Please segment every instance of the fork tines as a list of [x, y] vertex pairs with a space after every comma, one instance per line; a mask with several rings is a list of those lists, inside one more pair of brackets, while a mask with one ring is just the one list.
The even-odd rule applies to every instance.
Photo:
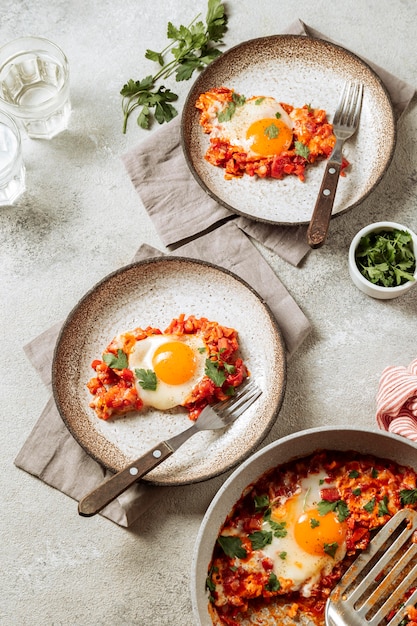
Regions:
[[212, 407], [221, 418], [223, 412], [228, 413], [232, 411], [234, 415], [238, 416], [245, 411], [247, 407], [251, 404], [260, 396], [262, 392], [251, 379], [247, 379], [236, 389], [236, 394], [226, 400], [216, 404]]
[[356, 127], [358, 120], [361, 108], [363, 93], [363, 83], [351, 82], [347, 81], [342, 92], [337, 109], [334, 116], [333, 124], [351, 127]]

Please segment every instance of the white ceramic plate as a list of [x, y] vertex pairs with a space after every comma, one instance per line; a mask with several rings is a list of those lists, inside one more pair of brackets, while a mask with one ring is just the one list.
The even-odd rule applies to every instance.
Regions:
[[255, 95], [273, 96], [279, 101], [301, 107], [306, 104], [325, 109], [331, 122], [346, 79], [360, 81], [364, 84], [364, 94], [359, 130], [345, 145], [344, 154], [351, 164], [346, 177], [340, 179], [332, 215], [341, 213], [361, 202], [376, 186], [387, 169], [395, 149], [396, 129], [391, 101], [382, 82], [370, 67], [355, 55], [336, 45], [314, 38], [292, 35], [278, 35], [247, 41], [230, 49], [208, 66], [195, 82], [186, 100], [182, 118], [182, 144], [186, 160], [195, 178], [207, 193], [232, 212], [260, 221], [278, 224], [300, 224], [309, 223], [324, 172], [324, 162], [307, 167], [305, 183], [300, 182], [296, 176], [289, 176], [282, 180], [267, 179], [245, 176], [240, 179], [225, 181], [223, 170], [209, 164], [204, 158], [209, 143], [208, 136], [204, 135], [199, 124], [199, 113], [194, 105], [200, 94], [214, 87], [227, 86], [248, 97]]
[[190, 426], [190, 421], [184, 408], [163, 412], [151, 409], [108, 421], [99, 420], [89, 405], [91, 397], [85, 383], [94, 375], [90, 362], [100, 357], [104, 349], [115, 335], [136, 327], [154, 326], [164, 330], [172, 319], [183, 313], [207, 318], [238, 330], [242, 356], [254, 380], [262, 389], [262, 395], [237, 421], [224, 431], [198, 433], [166, 461], [144, 478], [150, 482], [167, 485], [179, 485], [208, 479], [229, 469], [248, 456], [266, 435], [273, 424], [283, 399], [286, 377], [286, 356], [281, 333], [269, 309], [253, 289], [234, 274], [209, 263], [177, 257], [164, 257], [131, 264], [109, 275], [84, 296], [66, 320], [56, 346], [52, 371], [54, 397], [62, 418], [74, 437], [90, 455], [111, 470], [118, 471], [162, 440], [167, 439]]
[[[417, 445], [407, 439], [380, 431], [362, 430], [353, 428], [337, 427], [330, 429], [320, 427], [293, 434], [272, 443], [257, 452], [239, 466], [220, 488], [209, 507], [202, 521], [196, 541], [193, 558], [191, 580], [191, 594], [195, 623], [199, 626], [214, 626], [208, 611], [208, 596], [206, 590], [206, 578], [214, 547], [219, 531], [227, 516], [246, 488], [257, 480], [268, 470], [298, 458], [302, 458], [322, 449], [346, 451], [353, 450], [359, 453], [389, 459], [401, 465], [411, 466], [417, 472]], [[249, 622], [265, 626], [275, 625], [276, 621], [269, 616], [267, 609], [262, 615], [263, 619]], [[315, 626], [306, 616], [302, 616], [299, 623], [304, 626]], [[294, 619], [280, 621], [281, 626], [293, 626]], [[242, 620], [242, 626], [249, 626], [248, 620]]]

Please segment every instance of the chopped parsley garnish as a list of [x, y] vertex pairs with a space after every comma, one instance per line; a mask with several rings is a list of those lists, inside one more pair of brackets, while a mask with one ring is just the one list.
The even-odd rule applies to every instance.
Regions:
[[331, 501], [323, 500], [318, 503], [317, 508], [321, 516], [325, 515], [331, 511], [336, 511], [338, 519], [341, 522], [345, 521], [350, 514], [348, 506], [343, 500]]
[[286, 522], [276, 522], [271, 519], [271, 511], [269, 508], [264, 515], [264, 520], [269, 523], [275, 537], [279, 538], [283, 538], [287, 535]]
[[272, 539], [273, 535], [271, 531], [256, 531], [250, 534], [249, 533], [249, 538], [252, 544], [252, 549], [255, 550], [261, 549], [267, 545], [272, 543]]
[[205, 366], [205, 373], [214, 383], [217, 387], [221, 387], [225, 382], [227, 377], [224, 369], [220, 368], [219, 361], [213, 361], [210, 359], [206, 359]]
[[275, 592], [279, 590], [281, 586], [279, 581], [277, 577], [274, 572], [271, 572], [269, 578], [268, 582], [266, 586], [266, 589], [271, 592]]
[[264, 131], [264, 133], [270, 140], [277, 138], [279, 134], [279, 128], [273, 123], [272, 123], [266, 127]]
[[352, 490], [352, 494], [355, 496], [357, 496], [361, 495], [361, 488], [357, 487], [359, 488], [356, 488]]
[[400, 499], [403, 505], [416, 504], [417, 504], [417, 488], [413, 489], [405, 489], [400, 491]]
[[120, 369], [118, 370], [124, 369], [128, 367], [128, 359], [126, 354], [119, 348], [117, 351], [117, 356], [112, 353], [107, 353], [103, 354], [103, 360], [107, 365], [113, 369]]
[[302, 157], [306, 159], [307, 160], [310, 154], [310, 150], [309, 149], [306, 145], [299, 141], [295, 141], [295, 151], [297, 155]]
[[359, 472], [356, 470], [351, 470], [349, 473], [349, 478], [358, 478], [359, 476]]
[[247, 554], [246, 549], [242, 546], [242, 542], [240, 538], [236, 536], [226, 536], [220, 535], [217, 540], [226, 555], [232, 558], [235, 557], [242, 559], [242, 558], [246, 558]]
[[363, 506], [364, 510], [371, 514], [373, 511], [375, 507], [376, 503], [376, 499], [374, 496], [368, 503]]
[[256, 99], [254, 104], [256, 105], [260, 105], [265, 99], [265, 97], [260, 97]]
[[376, 468], [372, 468], [371, 473], [372, 478], [377, 478], [379, 474], [378, 470]]
[[384, 496], [382, 500], [378, 502], [378, 516], [381, 516], [389, 514], [388, 505], [388, 497]]
[[315, 528], [319, 526], [320, 526], [320, 522], [316, 519], [312, 518], [310, 520], [310, 526], [311, 528]]
[[414, 280], [414, 274], [416, 267], [416, 259], [413, 250], [412, 238], [409, 232], [395, 229], [390, 231], [371, 232], [361, 238], [355, 254], [356, 264], [361, 274], [370, 282], [377, 285], [387, 287], [394, 287]]
[[254, 499], [255, 510], [259, 511], [260, 510], [269, 506], [269, 498], [267, 494], [259, 496], [255, 496]]
[[141, 368], [139, 369], [135, 369], [135, 374], [138, 380], [139, 384], [144, 390], [148, 390], [155, 391], [157, 387], [157, 378], [155, 372], [151, 370], [146, 370]]
[[325, 553], [329, 555], [333, 558], [334, 558], [336, 552], [338, 547], [338, 543], [336, 542], [332, 542], [334, 543], [324, 543], [324, 544], [323, 548]]
[[278, 554], [280, 555], [278, 555], [280, 559], [285, 560], [287, 556], [287, 552], [285, 551], [282, 552]]
[[281, 117], [281, 113], [280, 112], [276, 112], [275, 114], [275, 118], [278, 119], [282, 118]]
[[232, 101], [228, 103], [226, 107], [221, 111], [217, 114], [218, 122], [227, 122], [232, 118], [235, 113], [237, 108], [242, 106], [246, 101], [245, 96], [234, 93], [232, 95]]

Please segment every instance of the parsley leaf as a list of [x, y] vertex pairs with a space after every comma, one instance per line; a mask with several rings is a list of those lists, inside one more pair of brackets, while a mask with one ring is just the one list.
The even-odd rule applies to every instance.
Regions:
[[278, 538], [284, 538], [287, 534], [286, 526], [286, 522], [276, 522], [271, 519], [271, 511], [269, 508], [264, 515], [264, 520], [269, 523], [270, 526], [273, 531], [274, 536]]
[[348, 506], [343, 500], [331, 501], [323, 500], [318, 503], [317, 508], [320, 515], [323, 516], [332, 511], [336, 511], [338, 519], [341, 522], [345, 521], [350, 514]]
[[[171, 22], [168, 23], [167, 30], [168, 45], [160, 52], [146, 49], [145, 58], [158, 64], [159, 69], [154, 75], [150, 75], [141, 80], [129, 79], [121, 89], [123, 118], [123, 133], [126, 133], [128, 118], [135, 109], [140, 108], [137, 122], [139, 126], [146, 129], [150, 128], [153, 118], [160, 124], [168, 122], [178, 113], [171, 103], [177, 100], [179, 96], [163, 86], [158, 88], [158, 81], [167, 79], [174, 74], [176, 81], [189, 80], [195, 71], [203, 69], [222, 53], [217, 46], [223, 44], [222, 39], [227, 30], [227, 24], [228, 20], [223, 3], [219, 0], [208, 0], [208, 5], [205, 23], [196, 17], [188, 26], [175, 27]], [[167, 61], [166, 56], [170, 52], [173, 59]], [[154, 110], [153, 116], [151, 110]]]
[[381, 516], [389, 514], [388, 505], [388, 497], [384, 496], [382, 500], [378, 502], [378, 516]]
[[223, 110], [218, 113], [217, 116], [219, 122], [226, 122], [230, 120], [236, 112], [236, 108], [243, 106], [246, 100], [245, 96], [236, 93], [232, 93], [232, 99]]
[[117, 349], [117, 356], [112, 353], [106, 353], [102, 355], [103, 360], [107, 365], [113, 369], [120, 369], [118, 370], [124, 369], [128, 367], [128, 361], [127, 356], [121, 349]]
[[376, 499], [374, 496], [368, 503], [363, 506], [364, 510], [371, 514], [373, 511], [375, 507], [376, 503]]
[[274, 139], [278, 137], [279, 133], [279, 128], [273, 123], [272, 123], [266, 127], [264, 131], [264, 134], [270, 139]]
[[250, 540], [252, 544], [252, 549], [255, 550], [261, 549], [267, 545], [272, 543], [272, 537], [273, 535], [271, 531], [256, 531], [248, 535]]
[[151, 370], [146, 370], [141, 368], [139, 369], [135, 369], [135, 374], [141, 387], [146, 390], [150, 390], [155, 391], [157, 387], [157, 378], [155, 373]]
[[359, 476], [359, 472], [356, 470], [351, 470], [349, 473], [349, 478], [358, 478]]
[[219, 367], [218, 362], [215, 362], [210, 359], [206, 359], [205, 368], [205, 373], [214, 383], [217, 387], [221, 387], [225, 382], [227, 377], [225, 371]]
[[357, 266], [362, 275], [372, 283], [386, 287], [394, 287], [409, 281], [414, 281], [414, 274], [416, 267], [416, 260], [413, 250], [411, 234], [406, 231], [396, 229], [389, 231], [371, 232], [361, 238], [355, 254], [355, 258]]
[[324, 544], [323, 548], [325, 553], [329, 555], [333, 558], [334, 558], [336, 552], [338, 547], [338, 543], [336, 542], [332, 542], [334, 543], [324, 543]]
[[416, 504], [417, 504], [417, 488], [413, 489], [404, 489], [400, 491], [400, 499], [403, 505]]
[[295, 141], [295, 151], [297, 155], [302, 157], [306, 159], [307, 160], [309, 156], [310, 152], [309, 148], [306, 145], [299, 141]]
[[269, 498], [267, 494], [259, 496], [255, 496], [254, 499], [255, 510], [260, 510], [269, 506]]
[[271, 592], [275, 592], [279, 590], [281, 586], [279, 581], [275, 573], [271, 571], [268, 582], [266, 586], [266, 589]]
[[265, 97], [260, 97], [256, 99], [254, 103], [256, 105], [260, 105], [265, 99]]
[[247, 554], [246, 549], [242, 546], [242, 542], [240, 538], [236, 536], [226, 536], [220, 535], [217, 540], [226, 555], [232, 558], [234, 557], [241, 558], [246, 558]]
[[319, 526], [320, 526], [320, 522], [316, 519], [312, 518], [310, 520], [310, 526], [311, 528], [315, 528]]

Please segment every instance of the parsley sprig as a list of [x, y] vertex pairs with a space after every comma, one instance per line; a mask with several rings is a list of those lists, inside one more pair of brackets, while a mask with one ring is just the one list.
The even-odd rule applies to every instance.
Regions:
[[388, 287], [394, 287], [415, 280], [413, 275], [416, 268], [416, 261], [412, 245], [412, 238], [409, 232], [395, 229], [391, 231], [372, 232], [362, 237], [355, 254], [356, 263], [362, 275], [373, 284]]
[[[182, 25], [178, 28], [169, 21], [167, 29], [167, 38], [171, 41], [162, 51], [158, 52], [148, 49], [144, 57], [159, 64], [160, 68], [154, 75], [150, 75], [140, 80], [129, 79], [121, 90], [123, 115], [123, 133], [126, 133], [128, 119], [133, 110], [141, 108], [136, 122], [141, 128], [148, 129], [153, 118], [160, 124], [171, 121], [178, 113], [172, 104], [179, 96], [164, 86], [158, 86], [159, 80], [165, 80], [174, 74], [177, 82], [190, 79], [195, 70], [202, 70], [222, 53], [216, 46], [223, 43], [222, 39], [227, 29], [227, 19], [224, 6], [220, 0], [208, 0], [208, 8], [205, 23], [199, 19], [200, 15], [196, 16], [189, 26]], [[165, 59], [169, 52], [173, 57], [169, 62]]]

